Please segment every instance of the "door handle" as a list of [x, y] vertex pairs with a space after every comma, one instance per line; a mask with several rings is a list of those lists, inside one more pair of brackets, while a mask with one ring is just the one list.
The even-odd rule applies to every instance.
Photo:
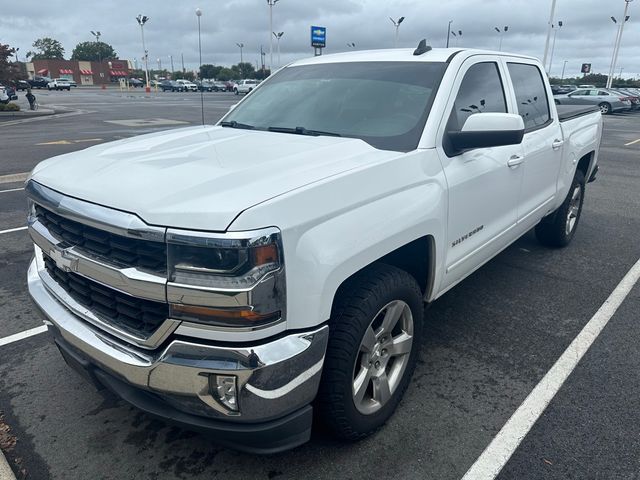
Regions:
[[514, 155], [512, 156], [511, 156], [507, 163], [508, 167], [512, 168], [516, 168], [517, 167], [524, 162], [524, 156]]
[[564, 143], [564, 141], [562, 140], [556, 139], [552, 144], [553, 151], [554, 150], [558, 150]]

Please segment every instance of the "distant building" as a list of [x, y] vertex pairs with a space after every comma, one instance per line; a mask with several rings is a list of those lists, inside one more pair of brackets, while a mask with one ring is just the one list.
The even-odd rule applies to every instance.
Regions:
[[121, 78], [129, 78], [131, 71], [130, 61], [117, 59], [98, 62], [51, 59], [49, 60], [35, 60], [26, 64], [27, 73], [30, 79], [36, 76], [45, 76], [53, 78], [64, 78], [75, 81], [79, 85], [98, 85], [116, 82]]

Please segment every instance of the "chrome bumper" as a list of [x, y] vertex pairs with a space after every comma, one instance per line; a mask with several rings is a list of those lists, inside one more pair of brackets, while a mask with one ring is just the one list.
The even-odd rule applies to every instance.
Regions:
[[[132, 386], [155, 394], [175, 409], [191, 414], [238, 422], [264, 422], [284, 416], [310, 403], [317, 393], [328, 339], [328, 327], [324, 326], [310, 331], [288, 335], [269, 342], [251, 346], [219, 346], [174, 339], [165, 347], [152, 351], [132, 347], [99, 330], [72, 313], [50, 292], [40, 277], [37, 262], [33, 260], [28, 270], [28, 287], [31, 297], [47, 319], [47, 324], [54, 337], [70, 346], [93, 365]], [[238, 411], [231, 411], [216, 399], [211, 376], [216, 375], [235, 375], [238, 392]]]

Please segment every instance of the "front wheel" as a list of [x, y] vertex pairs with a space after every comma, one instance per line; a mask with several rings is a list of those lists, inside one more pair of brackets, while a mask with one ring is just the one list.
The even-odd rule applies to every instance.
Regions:
[[585, 188], [585, 180], [583, 172], [578, 170], [575, 175], [572, 184], [566, 197], [562, 205], [553, 213], [546, 217], [536, 226], [535, 231], [536, 237], [541, 244], [551, 247], [565, 247], [570, 243], [576, 231], [581, 214], [583, 204]]
[[235, 95], [239, 95], [239, 92], [237, 88], [235, 89], [234, 90]]
[[611, 113], [611, 106], [609, 103], [603, 102], [599, 104], [599, 109], [600, 107], [601, 114], [605, 115]]
[[317, 402], [319, 419], [338, 437], [349, 440], [357, 440], [372, 433], [383, 425], [392, 415], [406, 390], [416, 364], [420, 350], [423, 321], [423, 305], [421, 291], [415, 279], [403, 270], [383, 264], [377, 264], [365, 270], [350, 280], [336, 299], [330, 321], [330, 335]]

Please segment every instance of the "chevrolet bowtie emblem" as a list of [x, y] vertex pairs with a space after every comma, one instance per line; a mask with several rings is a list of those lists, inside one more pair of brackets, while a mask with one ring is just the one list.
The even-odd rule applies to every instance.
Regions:
[[63, 250], [54, 248], [49, 251], [49, 255], [54, 261], [58, 267], [66, 272], [78, 272], [78, 261], [79, 259], [69, 252], [67, 249]]

